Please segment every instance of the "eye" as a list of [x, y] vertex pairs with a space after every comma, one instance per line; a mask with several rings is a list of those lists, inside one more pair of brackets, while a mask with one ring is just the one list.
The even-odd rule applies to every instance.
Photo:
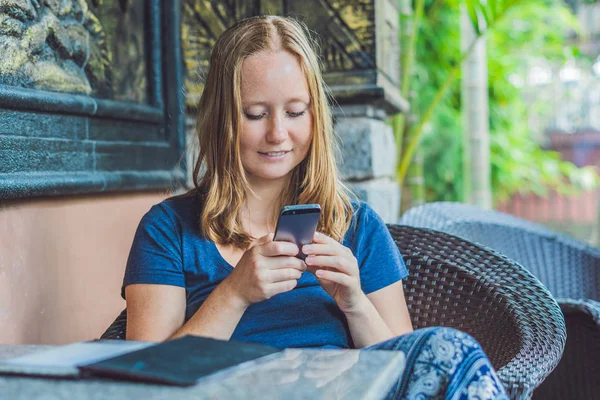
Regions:
[[305, 114], [306, 110], [299, 112], [287, 112], [288, 116], [292, 118], [300, 117], [301, 116]]
[[266, 114], [264, 113], [259, 114], [255, 115], [255, 114], [244, 113], [247, 119], [248, 118], [250, 120], [259, 120], [263, 118]]

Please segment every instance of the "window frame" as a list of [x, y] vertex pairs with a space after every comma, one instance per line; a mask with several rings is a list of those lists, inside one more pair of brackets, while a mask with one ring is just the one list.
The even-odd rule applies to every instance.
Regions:
[[148, 89], [148, 104], [95, 98], [90, 96], [0, 85], [0, 199], [93, 193], [112, 191], [145, 190], [172, 188], [186, 181], [187, 168], [185, 164], [185, 137], [182, 59], [180, 37], [181, 8], [180, 1], [145, 0], [147, 6], [145, 40]]

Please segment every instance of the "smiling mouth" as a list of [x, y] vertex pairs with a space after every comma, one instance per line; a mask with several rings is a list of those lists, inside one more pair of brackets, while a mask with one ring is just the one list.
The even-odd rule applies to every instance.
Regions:
[[277, 152], [259, 152], [259, 154], [271, 157], [280, 157], [290, 152], [291, 151], [279, 151]]

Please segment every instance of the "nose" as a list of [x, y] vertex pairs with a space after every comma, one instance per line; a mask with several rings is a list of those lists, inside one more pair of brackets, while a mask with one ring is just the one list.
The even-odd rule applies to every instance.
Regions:
[[287, 128], [285, 124], [285, 117], [280, 113], [274, 113], [271, 118], [266, 139], [270, 142], [275, 143], [281, 143], [286, 139], [287, 135]]

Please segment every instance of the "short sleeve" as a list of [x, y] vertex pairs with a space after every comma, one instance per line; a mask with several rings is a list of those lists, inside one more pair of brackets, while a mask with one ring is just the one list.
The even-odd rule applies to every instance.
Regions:
[[367, 294], [381, 289], [405, 278], [408, 274], [407, 270], [397, 245], [395, 244], [387, 227], [379, 215], [369, 206], [361, 201], [360, 207], [355, 216], [357, 218], [355, 235], [356, 247], [355, 255], [357, 259], [360, 272], [361, 285], [364, 293]]
[[121, 292], [121, 296], [125, 299], [125, 289], [127, 285], [139, 283], [171, 285], [185, 287], [185, 280], [183, 270], [183, 261], [181, 248], [181, 226], [177, 222], [172, 210], [168, 207], [159, 204], [152, 207], [143, 217], [136, 231], [131, 249], [128, 258]]

